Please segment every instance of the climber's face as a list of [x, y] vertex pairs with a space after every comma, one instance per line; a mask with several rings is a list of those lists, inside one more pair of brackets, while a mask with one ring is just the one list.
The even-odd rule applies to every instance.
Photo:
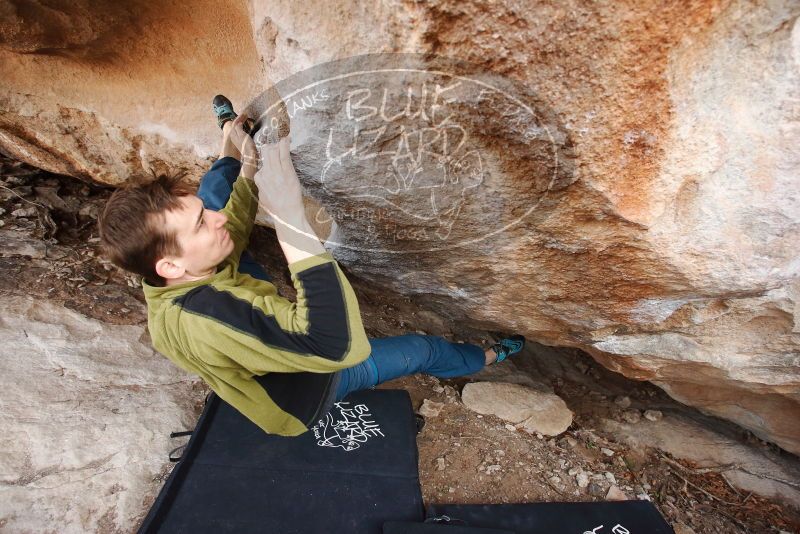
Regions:
[[168, 284], [200, 279], [215, 274], [217, 266], [234, 250], [234, 243], [226, 227], [227, 217], [223, 214], [212, 210], [204, 209], [202, 201], [198, 196], [180, 196], [181, 207], [175, 210], [167, 211], [164, 218], [166, 232], [174, 234], [181, 251], [181, 255], [174, 255], [163, 258], [157, 262], [157, 272], [166, 279]]

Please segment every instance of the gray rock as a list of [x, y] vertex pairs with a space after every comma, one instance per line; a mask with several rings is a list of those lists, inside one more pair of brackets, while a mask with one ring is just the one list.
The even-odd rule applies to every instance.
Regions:
[[[641, 450], [648, 447], [660, 449], [678, 459], [685, 459], [701, 467], [716, 466], [732, 464], [738, 465], [742, 468], [725, 471], [725, 478], [745, 494], [750, 492], [766, 498], [783, 500], [800, 509], [800, 491], [792, 481], [800, 480], [800, 461], [790, 455], [773, 455], [759, 445], [744, 443], [726, 434], [717, 432], [702, 423], [678, 414], [670, 414], [656, 424], [648, 422], [632, 425], [611, 419], [601, 419], [599, 429], [614, 436], [617, 441], [635, 450]], [[618, 455], [621, 469], [625, 467], [622, 456]]]
[[622, 417], [625, 421], [629, 423], [634, 424], [638, 423], [641, 419], [641, 413], [637, 410], [628, 410], [622, 413]]
[[29, 207], [24, 207], [16, 209], [11, 212], [11, 216], [17, 218], [29, 218], [37, 216], [37, 211], [36, 207], [28, 206]]
[[606, 494], [605, 499], [608, 501], [620, 501], [629, 500], [629, 497], [621, 490], [615, 485], [612, 485]]
[[17, 255], [24, 256], [28, 256], [32, 258], [45, 258], [47, 249], [45, 242], [41, 239], [32, 236], [30, 232], [18, 231], [11, 229], [4, 229], [0, 235], [0, 239], [2, 239], [2, 247], [0, 247], [0, 257], [4, 257]]
[[425, 417], [438, 417], [445, 404], [428, 399], [424, 399], [422, 404], [419, 410], [419, 414]]
[[656, 422], [661, 420], [663, 416], [662, 412], [657, 410], [646, 410], [644, 413], [644, 417], [650, 421]]
[[631, 399], [627, 396], [619, 396], [614, 399], [615, 404], [625, 409], [629, 408], [631, 404]]
[[0, 359], [0, 366], [5, 386], [0, 394], [4, 408], [0, 412], [1, 442], [4, 484], [0, 501], [0, 517], [11, 518], [4, 526], [14, 532], [99, 532], [108, 528], [109, 517], [119, 525], [110, 531], [124, 531], [139, 522], [160, 486], [168, 452], [175, 444], [166, 438], [172, 431], [194, 427], [194, 404], [199, 398], [192, 378], [141, 341], [144, 327], [107, 325], [46, 301], [6, 295], [0, 308], [0, 338], [9, 357]]
[[589, 482], [587, 490], [590, 495], [596, 496], [600, 497], [606, 495], [606, 490], [598, 483], [593, 481]]
[[578, 444], [577, 440], [570, 436], [565, 436], [558, 441], [558, 445], [563, 448], [573, 448]]
[[462, 400], [467, 407], [480, 414], [497, 416], [532, 434], [537, 433], [550, 436], [555, 436], [565, 431], [572, 422], [572, 413], [561, 398], [553, 394], [540, 392], [518, 384], [492, 382], [468, 383], [462, 391]]

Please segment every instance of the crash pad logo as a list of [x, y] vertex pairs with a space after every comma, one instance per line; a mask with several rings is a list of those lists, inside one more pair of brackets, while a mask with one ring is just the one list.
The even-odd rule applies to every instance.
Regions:
[[347, 452], [356, 450], [371, 439], [384, 437], [382, 430], [367, 406], [363, 404], [352, 405], [348, 402], [337, 402], [331, 411], [311, 429], [317, 441], [317, 446], [339, 448]]
[[[319, 65], [284, 80], [248, 107], [248, 114], [258, 114], [257, 146], [272, 142], [291, 131], [293, 159], [307, 194], [322, 204], [312, 215], [317, 223], [333, 225], [327, 240], [331, 245], [378, 252], [428, 252], [484, 240], [515, 225], [535, 212], [552, 188], [569, 184], [569, 158], [564, 156], [565, 135], [520, 84], [451, 59], [405, 54], [378, 54], [344, 59]], [[508, 172], [518, 176], [516, 186]]]

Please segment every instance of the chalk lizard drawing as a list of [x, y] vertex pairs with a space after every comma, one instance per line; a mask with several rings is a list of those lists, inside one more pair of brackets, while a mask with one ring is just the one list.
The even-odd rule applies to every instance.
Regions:
[[317, 446], [340, 448], [347, 452], [358, 449], [372, 437], [385, 437], [379, 424], [375, 421], [367, 406], [362, 403], [350, 408], [350, 402], [337, 402], [329, 413], [312, 428], [317, 441]]
[[[425, 126], [415, 129], [397, 121], [409, 117], [410, 109], [387, 118], [383, 106], [379, 115], [375, 107], [362, 106], [354, 108], [372, 110], [368, 115], [355, 116], [356, 126], [346, 130], [336, 127], [329, 128], [325, 150], [325, 163], [321, 172], [321, 181], [325, 188], [334, 193], [344, 193], [353, 198], [364, 197], [379, 198], [406, 214], [423, 221], [435, 221], [438, 226], [436, 234], [441, 240], [447, 239], [457, 218], [471, 191], [483, 183], [485, 174], [483, 161], [478, 151], [467, 149], [468, 134], [464, 126], [451, 122], [452, 114], [434, 124], [421, 110], [413, 114], [413, 118], [426, 117]], [[360, 123], [373, 116], [384, 123], [373, 128], [364, 128]], [[362, 170], [370, 176], [352, 176]], [[453, 188], [458, 188], [459, 195], [453, 195]], [[348, 100], [348, 114], [353, 113]], [[364, 89], [350, 93], [356, 94]]]

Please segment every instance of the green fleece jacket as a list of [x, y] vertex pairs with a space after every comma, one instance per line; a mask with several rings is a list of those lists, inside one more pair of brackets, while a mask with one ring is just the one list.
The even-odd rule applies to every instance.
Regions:
[[248, 242], [257, 209], [257, 187], [252, 180], [239, 176], [223, 212], [229, 218], [226, 226], [235, 244], [234, 252], [219, 266], [216, 274], [206, 279], [163, 287], [143, 283], [148, 309], [148, 325], [154, 348], [185, 370], [200, 376], [219, 396], [268, 433], [293, 436], [303, 433], [330, 409], [338, 378], [336, 371], [358, 364], [369, 356], [371, 351], [354, 292], [332, 255], [325, 253], [292, 263], [289, 268], [297, 296], [294, 303], [278, 295], [275, 285], [238, 272], [239, 259]]

